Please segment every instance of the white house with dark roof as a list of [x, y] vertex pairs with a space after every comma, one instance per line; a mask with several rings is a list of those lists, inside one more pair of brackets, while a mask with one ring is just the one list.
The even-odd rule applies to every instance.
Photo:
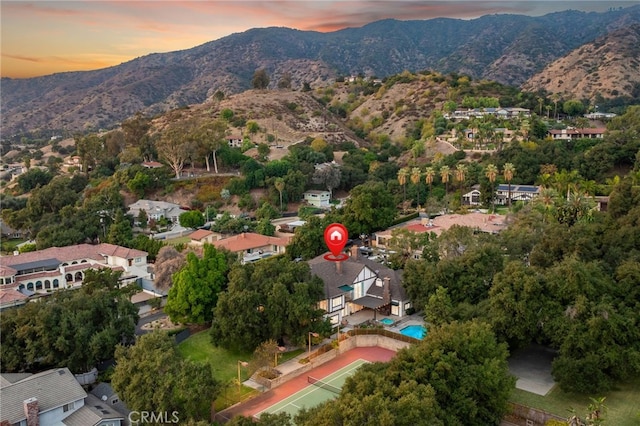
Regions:
[[496, 200], [497, 204], [504, 205], [508, 205], [509, 193], [510, 193], [512, 203], [520, 201], [527, 202], [537, 197], [540, 193], [540, 187], [533, 185], [517, 185], [511, 184], [510, 189], [508, 184], [499, 184], [496, 193]]
[[92, 395], [88, 395], [68, 368], [58, 368], [35, 374], [0, 374], [0, 422], [2, 426], [8, 425], [71, 426], [120, 426], [124, 420], [124, 416], [100, 401]]
[[345, 317], [364, 309], [373, 310], [375, 319], [377, 313], [394, 316], [402, 318], [412, 306], [401, 283], [402, 277], [401, 271], [395, 271], [381, 264], [369, 260], [359, 255], [357, 246], [353, 246], [347, 259], [341, 262], [332, 262], [324, 259], [324, 254], [308, 261], [312, 273], [322, 279], [324, 286], [325, 299], [319, 303], [319, 308], [326, 311], [326, 316], [334, 324], [340, 324]]
[[73, 288], [81, 286], [87, 269], [109, 268], [118, 271], [122, 271], [121, 280], [123, 285], [143, 279], [150, 279], [151, 275], [149, 271], [146, 252], [106, 243], [96, 245], [84, 244], [62, 247], [54, 247], [16, 255], [0, 257], [0, 292], [5, 290], [12, 289], [28, 295], [36, 293], [45, 293], [63, 288]]
[[128, 206], [128, 213], [132, 215], [136, 219], [139, 215], [141, 210], [144, 210], [147, 215], [148, 220], [159, 220], [163, 217], [174, 223], [179, 223], [179, 215], [187, 211], [176, 204], [162, 201], [155, 201], [142, 199], [135, 202]]

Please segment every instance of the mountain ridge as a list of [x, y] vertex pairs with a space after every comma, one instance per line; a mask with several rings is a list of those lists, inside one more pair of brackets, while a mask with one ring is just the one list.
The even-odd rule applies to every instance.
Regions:
[[[27, 79], [2, 79], [2, 130], [8, 135], [38, 130], [58, 130], [81, 131], [109, 128], [140, 111], [151, 115], [192, 104], [206, 102], [217, 90], [231, 95], [250, 88], [252, 76], [256, 69], [264, 68], [271, 78], [270, 87], [275, 87], [282, 76], [289, 73], [294, 89], [308, 82], [312, 87], [335, 80], [339, 76], [359, 74], [384, 77], [402, 72], [429, 69], [446, 73], [455, 72], [512, 85], [521, 85], [551, 62], [578, 47], [622, 26], [640, 22], [640, 5], [621, 10], [599, 13], [569, 11], [534, 17], [519, 15], [488, 15], [472, 20], [444, 18], [422, 21], [381, 20], [358, 28], [348, 28], [329, 33], [297, 30], [283, 27], [255, 28], [205, 43], [190, 49], [164, 53], [152, 53], [115, 66], [93, 71], [61, 73]], [[538, 42], [544, 36], [546, 48]]]

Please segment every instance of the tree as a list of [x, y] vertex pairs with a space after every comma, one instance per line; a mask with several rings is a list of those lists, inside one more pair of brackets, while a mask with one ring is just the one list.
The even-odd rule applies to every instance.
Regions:
[[165, 290], [169, 289], [172, 284], [172, 276], [180, 270], [182, 269], [186, 262], [186, 255], [177, 251], [173, 245], [168, 245], [161, 248], [158, 253], [154, 267], [155, 283], [158, 288]]
[[352, 376], [348, 378], [338, 399], [326, 402], [309, 410], [302, 410], [295, 420], [298, 425], [356, 424], [361, 425], [413, 425], [417, 424], [444, 425], [460, 424], [481, 426], [499, 423], [508, 409], [508, 400], [515, 385], [515, 379], [508, 371], [506, 345], [498, 344], [489, 326], [485, 323], [475, 322], [454, 323], [430, 329], [424, 340], [401, 351], [389, 363], [375, 363], [364, 365]]
[[351, 196], [347, 201], [343, 211], [343, 221], [350, 234], [368, 234], [376, 230], [385, 229], [390, 226], [394, 219], [396, 214], [395, 203], [391, 194], [384, 184], [378, 181], [374, 182], [370, 181], [354, 188], [351, 192]]
[[125, 145], [135, 150], [140, 157], [146, 161], [152, 161], [154, 154], [154, 150], [149, 137], [148, 132], [151, 127], [151, 118], [145, 117], [140, 111], [132, 117], [126, 120], [122, 124], [122, 129], [124, 136]]
[[226, 143], [226, 136], [228, 125], [226, 121], [223, 119], [221, 120], [212, 120], [204, 122], [197, 130], [196, 135], [207, 151], [205, 159], [207, 171], [210, 171], [209, 158], [209, 152], [212, 155], [214, 170], [217, 175], [218, 171], [217, 158], [216, 154]]
[[464, 194], [463, 186], [466, 178], [467, 171], [467, 167], [463, 164], [459, 164], [456, 166], [455, 175], [455, 179], [459, 182], [461, 195], [461, 206], [463, 203], [462, 198]]
[[219, 293], [226, 288], [228, 268], [227, 256], [211, 245], [205, 243], [202, 258], [200, 258], [193, 253], [187, 253], [186, 258], [186, 265], [173, 276], [173, 285], [169, 291], [167, 302], [164, 310], [173, 322], [205, 324], [212, 319], [213, 309], [216, 305]]
[[288, 72], [284, 72], [286, 73], [283, 73], [279, 81], [278, 82], [277, 87], [281, 89], [289, 89], [291, 88], [292, 78], [290, 73]]
[[133, 232], [130, 217], [125, 215], [121, 210], [117, 210], [113, 223], [109, 226], [109, 230], [107, 236], [107, 242], [111, 244], [128, 247], [133, 239]]
[[213, 376], [211, 368], [183, 359], [177, 349], [173, 338], [163, 331], [155, 331], [139, 337], [135, 345], [129, 347], [119, 346], [116, 351], [116, 363], [111, 382], [114, 389], [132, 411], [150, 411], [152, 406], [154, 412], [166, 412], [179, 418], [181, 423], [191, 420], [208, 420], [211, 415], [211, 405], [221, 390], [221, 386]]
[[200, 211], [196, 210], [192, 210], [183, 213], [179, 215], [179, 220], [180, 226], [187, 228], [195, 229], [201, 227], [205, 224], [205, 220], [204, 216]]
[[274, 236], [275, 234], [275, 227], [268, 218], [263, 218], [258, 221], [258, 223], [256, 226], [255, 231], [260, 234], [268, 236]]
[[278, 191], [280, 199], [280, 209], [282, 212], [283, 208], [283, 192], [285, 188], [285, 183], [284, 179], [280, 178], [279, 178], [275, 180], [274, 185], [275, 189]]
[[186, 160], [188, 156], [188, 152], [186, 148], [186, 143], [185, 136], [190, 131], [185, 123], [172, 123], [169, 128], [165, 129], [162, 133], [160, 139], [156, 145], [158, 151], [160, 155], [169, 165], [175, 174], [175, 178], [179, 179]]
[[330, 165], [331, 166], [326, 166], [316, 169], [313, 175], [312, 180], [314, 184], [322, 185], [324, 187], [332, 194], [332, 190], [339, 186], [341, 178], [341, 173], [340, 168]]
[[584, 105], [581, 101], [577, 100], [569, 100], [564, 102], [563, 107], [564, 112], [571, 117], [574, 117], [583, 113], [584, 113], [585, 109]]
[[415, 186], [416, 184], [417, 192], [417, 206], [419, 210], [420, 208], [420, 191], [419, 184], [421, 180], [421, 172], [420, 168], [416, 167], [411, 168], [411, 173], [410, 177], [411, 181]]
[[265, 69], [262, 68], [255, 71], [252, 80], [252, 87], [255, 89], [265, 89], [268, 87], [270, 80], [268, 75]]
[[398, 172], [397, 176], [398, 182], [403, 188], [403, 203], [406, 199], [406, 187], [407, 179], [409, 176], [409, 169], [405, 167], [406, 168], [401, 168]]
[[236, 264], [229, 275], [229, 287], [219, 295], [210, 332], [214, 345], [241, 350], [253, 350], [261, 343], [271, 339], [278, 341], [286, 340], [298, 344], [304, 343], [310, 331], [329, 334], [331, 326], [321, 318], [324, 311], [317, 308], [317, 303], [323, 296], [324, 285], [318, 277], [312, 277], [309, 266], [303, 262], [293, 262], [284, 258], [274, 258], [244, 265]]
[[119, 280], [121, 273], [106, 268], [99, 270], [87, 270], [83, 285], [80, 289], [72, 291], [59, 291], [37, 303], [28, 303], [19, 309], [3, 311], [0, 326], [1, 345], [0, 350], [3, 363], [3, 371], [11, 372], [67, 366], [73, 373], [82, 373], [90, 370], [99, 362], [112, 358], [117, 344], [131, 342], [135, 334], [135, 325], [138, 320], [137, 309], [129, 300], [136, 288], [132, 287], [119, 288]]
[[435, 168], [431, 166], [430, 166], [425, 169], [425, 181], [429, 186], [429, 197], [433, 196], [432, 195], [432, 186], [435, 174], [436, 174]]
[[89, 170], [95, 168], [99, 156], [102, 150], [102, 140], [95, 134], [90, 134], [85, 136], [76, 135], [74, 138], [75, 139], [76, 151], [80, 158], [82, 170], [87, 176], [89, 174]]
[[491, 186], [491, 192], [492, 196], [491, 197], [493, 209], [492, 209], [495, 214], [495, 198], [494, 189], [495, 191], [494, 184], [495, 182], [498, 174], [498, 170], [496, 166], [493, 164], [488, 164], [486, 167], [485, 171], [485, 175], [489, 181]]
[[503, 176], [505, 180], [508, 184], [508, 202], [509, 208], [511, 205], [511, 180], [512, 180], [515, 173], [515, 166], [511, 163], [505, 163], [503, 170]]

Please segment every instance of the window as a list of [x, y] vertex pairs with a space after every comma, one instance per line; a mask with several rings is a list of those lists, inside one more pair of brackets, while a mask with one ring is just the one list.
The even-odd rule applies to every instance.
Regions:
[[140, 263], [142, 262], [142, 258], [141, 257], [137, 257], [136, 259], [135, 257], [135, 263]]
[[336, 297], [331, 300], [331, 307], [332, 311], [334, 310], [342, 307], [342, 297], [340, 296], [338, 297]]
[[67, 412], [74, 409], [74, 404], [72, 401], [71, 403], [63, 405], [63, 412]]

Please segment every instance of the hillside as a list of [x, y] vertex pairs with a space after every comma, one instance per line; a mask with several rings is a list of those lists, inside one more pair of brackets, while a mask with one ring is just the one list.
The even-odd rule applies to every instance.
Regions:
[[609, 32], [640, 21], [640, 6], [602, 13], [562, 12], [539, 17], [512, 15], [492, 15], [470, 20], [444, 19], [413, 21], [384, 20], [361, 27], [326, 33], [279, 28], [253, 29], [185, 50], [144, 56], [119, 65], [95, 71], [63, 73], [28, 79], [2, 79], [1, 124], [4, 137], [39, 131], [46, 134], [109, 129], [139, 111], [154, 114], [207, 101], [219, 90], [228, 95], [250, 89], [253, 72], [263, 67], [270, 76], [270, 88], [276, 88], [283, 75], [291, 75], [291, 87], [297, 91], [306, 82], [313, 88], [330, 83], [338, 77], [360, 74], [382, 78], [408, 70], [413, 72], [429, 69], [445, 73], [456, 72], [513, 85], [520, 85], [551, 62]]
[[605, 98], [624, 96], [636, 97], [640, 96], [640, 24], [635, 24], [615, 31], [592, 42], [584, 45], [550, 64], [543, 70], [528, 80], [522, 87], [525, 90], [533, 91], [541, 88], [552, 93], [558, 93], [580, 99], [588, 99], [592, 100], [599, 95]]

